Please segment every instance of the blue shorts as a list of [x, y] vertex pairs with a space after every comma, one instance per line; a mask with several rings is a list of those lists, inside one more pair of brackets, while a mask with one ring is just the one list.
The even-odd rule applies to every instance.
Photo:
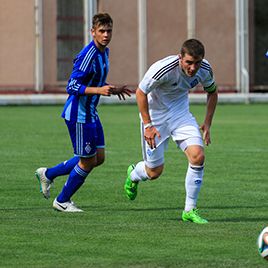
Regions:
[[95, 155], [96, 153], [97, 148], [104, 148], [105, 146], [103, 129], [100, 121], [98, 120], [97, 119], [95, 123], [81, 123], [73, 122], [65, 120], [65, 122], [68, 128], [74, 151], [74, 155], [81, 157], [91, 157]]

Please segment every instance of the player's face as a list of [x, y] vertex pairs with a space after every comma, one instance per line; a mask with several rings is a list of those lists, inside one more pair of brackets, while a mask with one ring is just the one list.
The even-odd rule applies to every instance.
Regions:
[[180, 59], [180, 65], [183, 71], [186, 75], [190, 77], [194, 76], [200, 67], [201, 63], [203, 58], [202, 57], [198, 57], [196, 58], [186, 53], [183, 57], [181, 55]]
[[110, 43], [112, 36], [112, 25], [100, 25], [96, 27], [91, 29], [91, 31], [94, 41], [96, 45], [100, 50], [104, 50], [106, 46]]

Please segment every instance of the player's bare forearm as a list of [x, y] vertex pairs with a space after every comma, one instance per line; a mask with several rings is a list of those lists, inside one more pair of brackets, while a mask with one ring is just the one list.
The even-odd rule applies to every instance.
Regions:
[[216, 91], [212, 93], [208, 93], [207, 100], [207, 110], [204, 122], [200, 127], [200, 128], [203, 132], [203, 139], [206, 145], [209, 145], [211, 142], [210, 132], [210, 128], [217, 104], [218, 96], [217, 92]]
[[148, 123], [151, 123], [151, 120], [148, 107], [148, 100], [147, 96], [142, 90], [138, 88], [136, 91], [136, 98], [140, 114], [141, 114], [142, 120], [144, 124], [144, 138], [145, 140], [152, 149], [155, 148], [156, 148], [156, 142], [155, 137], [161, 138], [160, 134], [156, 128], [152, 125]]
[[149, 113], [148, 105], [148, 101], [147, 96], [141, 89], [137, 88], [136, 93], [136, 99], [139, 110], [144, 124], [147, 124], [151, 122], [151, 119]]
[[101, 87], [86, 87], [85, 91], [85, 95], [98, 95], [109, 96], [111, 95], [110, 91], [113, 86], [111, 85], [105, 85]]
[[119, 87], [112, 85], [108, 84], [101, 87], [86, 87], [85, 91], [85, 95], [101, 95], [106, 96], [117, 95], [120, 100], [125, 100], [125, 96], [131, 96], [132, 91], [125, 86]]
[[216, 91], [212, 93], [208, 93], [207, 98], [207, 109], [205, 118], [204, 123], [206, 125], [210, 127], [212, 123], [212, 120], [214, 115], [218, 100], [218, 95], [217, 91]]

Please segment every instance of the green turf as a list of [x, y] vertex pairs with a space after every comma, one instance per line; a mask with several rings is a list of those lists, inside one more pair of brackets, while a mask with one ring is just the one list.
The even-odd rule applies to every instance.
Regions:
[[[66, 177], [58, 178], [55, 182], [50, 200], [45, 200], [39, 192], [39, 187], [33, 171], [40, 166], [51, 166], [72, 156], [72, 151], [66, 128], [60, 116], [62, 106], [20, 107], [0, 107], [0, 127], [1, 131], [0, 148], [1, 173], [0, 178], [0, 267], [171, 267], [215, 267], [254, 268], [267, 267], [267, 263], [258, 255], [256, 241], [258, 234], [268, 223], [268, 204], [267, 200], [268, 186], [268, 105], [219, 105], [216, 114], [212, 131], [212, 145], [206, 148], [206, 165], [204, 182], [198, 205], [202, 215], [210, 221], [208, 225], [198, 225], [179, 221], [184, 202], [184, 178], [187, 166], [184, 156], [171, 141], [166, 157], [166, 165], [164, 173], [159, 180], [140, 184], [137, 199], [131, 202], [124, 196], [123, 187], [128, 165], [141, 159], [138, 115], [136, 106], [99, 106], [99, 112], [103, 123], [106, 136], [107, 151], [105, 164], [91, 173], [86, 182], [73, 199], [86, 212], [81, 214], [65, 214], [54, 211], [51, 206], [53, 200], [65, 182]], [[196, 105], [191, 108], [200, 123], [206, 108], [202, 105]]]

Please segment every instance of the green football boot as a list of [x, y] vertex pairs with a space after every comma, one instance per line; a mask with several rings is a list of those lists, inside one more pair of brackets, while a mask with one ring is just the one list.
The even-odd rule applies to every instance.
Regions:
[[198, 213], [198, 209], [195, 208], [187, 212], [185, 211], [182, 212], [182, 221], [188, 221], [199, 224], [204, 224], [208, 223], [208, 221], [200, 216]]
[[133, 200], [136, 198], [137, 194], [138, 182], [133, 182], [130, 177], [130, 173], [131, 173], [133, 169], [134, 171], [135, 165], [133, 164], [129, 166], [127, 170], [127, 177], [125, 181], [124, 187], [126, 194], [128, 198], [128, 199]]

